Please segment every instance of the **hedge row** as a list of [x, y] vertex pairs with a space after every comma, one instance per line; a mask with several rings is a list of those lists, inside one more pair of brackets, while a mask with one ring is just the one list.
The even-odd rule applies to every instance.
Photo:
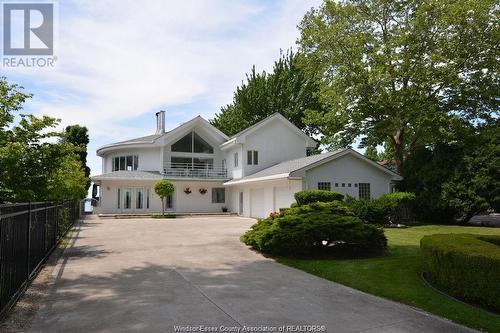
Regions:
[[298, 206], [300, 206], [318, 202], [326, 202], [341, 201], [344, 199], [344, 195], [337, 192], [324, 190], [301, 190], [303, 191], [296, 192], [294, 196]]
[[437, 235], [425, 236], [421, 241], [421, 247], [423, 259], [423, 269], [426, 276], [432, 283], [456, 297], [481, 305], [494, 311], [500, 312], [500, 236], [494, 236], [463, 234], [435, 234]]

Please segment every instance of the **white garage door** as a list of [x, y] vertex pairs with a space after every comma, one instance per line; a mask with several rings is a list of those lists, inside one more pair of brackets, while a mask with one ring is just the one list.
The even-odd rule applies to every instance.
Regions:
[[290, 207], [291, 203], [295, 202], [293, 190], [288, 187], [290, 186], [286, 186], [284, 187], [275, 187], [275, 199], [276, 211], [279, 211], [280, 208], [286, 208]]
[[264, 189], [252, 189], [250, 192], [250, 199], [251, 203], [250, 208], [250, 216], [253, 217], [258, 218], [265, 217], [266, 215], [264, 204]]

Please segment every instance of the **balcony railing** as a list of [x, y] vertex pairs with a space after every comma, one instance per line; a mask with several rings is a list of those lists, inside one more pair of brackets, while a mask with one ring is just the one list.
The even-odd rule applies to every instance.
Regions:
[[164, 163], [163, 174], [167, 177], [195, 178], [212, 179], [227, 179], [227, 171], [226, 167], [222, 165], [218, 166], [210, 164], [200, 163]]

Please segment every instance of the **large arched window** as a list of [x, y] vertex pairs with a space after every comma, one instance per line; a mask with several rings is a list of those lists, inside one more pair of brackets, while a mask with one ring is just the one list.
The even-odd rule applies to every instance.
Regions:
[[176, 142], [171, 146], [171, 152], [175, 152], [200, 153], [213, 154], [214, 151], [212, 146], [209, 144], [195, 132], [191, 132], [186, 135]]

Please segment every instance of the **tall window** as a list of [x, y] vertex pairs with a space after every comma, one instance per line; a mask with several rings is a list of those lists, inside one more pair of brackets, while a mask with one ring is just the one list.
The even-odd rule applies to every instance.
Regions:
[[258, 151], [253, 151], [249, 150], [248, 152], [247, 150], [247, 164], [250, 165], [258, 165]]
[[358, 187], [359, 191], [359, 199], [369, 199], [371, 198], [370, 187], [370, 183], [359, 183]]
[[225, 188], [212, 188], [212, 203], [225, 203]]
[[239, 158], [238, 157], [238, 153], [236, 153], [238, 152], [234, 153], [234, 167], [238, 167], [238, 162]]
[[172, 209], [173, 207], [173, 194], [171, 194], [167, 196], [165, 201], [166, 209]]
[[136, 194], [136, 209], [143, 209], [143, 190], [141, 189], [137, 189]]
[[120, 189], [118, 189], [117, 192], [117, 208], [120, 209], [121, 193]]
[[209, 144], [195, 132], [191, 132], [186, 135], [176, 142], [171, 145], [171, 152], [175, 152], [200, 153], [213, 154], [214, 151], [212, 146]]
[[112, 171], [134, 171], [138, 169], [138, 155], [126, 155], [128, 156], [124, 156], [114, 157], [113, 160], [112, 167]]
[[329, 182], [318, 182], [318, 190], [325, 190], [330, 191], [331, 189], [331, 183]]
[[124, 207], [124, 209], [131, 209], [131, 191], [132, 190], [128, 189], [126, 190], [125, 190]]

